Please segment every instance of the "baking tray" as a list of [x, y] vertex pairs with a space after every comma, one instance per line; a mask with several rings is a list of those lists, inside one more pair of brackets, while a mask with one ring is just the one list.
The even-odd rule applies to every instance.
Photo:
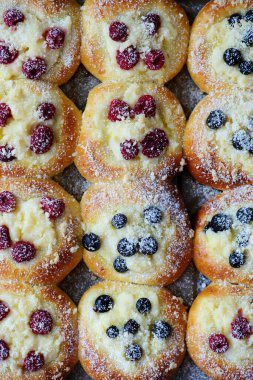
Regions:
[[[201, 185], [193, 180], [185, 168], [175, 181], [178, 186], [189, 212], [191, 220], [194, 226], [194, 218], [200, 206], [210, 198], [218, 193], [218, 191]], [[185, 67], [180, 74], [166, 86], [178, 97], [184, 109], [186, 116], [188, 117], [197, 103], [206, 95], [193, 83]], [[192, 263], [181, 278], [169, 287], [172, 292], [183, 299], [185, 305], [189, 308], [196, 296], [209, 282], [206, 278], [197, 271]], [[73, 78], [66, 84], [62, 88], [65, 93], [76, 104], [79, 109], [84, 110], [89, 91], [100, 82], [86, 71], [82, 64]], [[83, 293], [93, 284], [100, 280], [88, 270], [84, 263], [80, 263], [60, 285], [63, 290], [71, 297], [77, 305]], [[54, 179], [79, 201], [84, 193], [90, 185], [78, 172], [74, 165], [72, 165]], [[197, 368], [187, 354], [185, 359], [177, 374], [174, 378], [176, 380], [206, 380], [210, 379]], [[188, 14], [191, 24], [199, 11], [207, 2], [207, 0], [191, 0], [178, 1]], [[79, 363], [67, 379], [72, 380], [92, 380], [83, 370]], [[81, 0], [77, 0], [81, 5], [85, 2]]]

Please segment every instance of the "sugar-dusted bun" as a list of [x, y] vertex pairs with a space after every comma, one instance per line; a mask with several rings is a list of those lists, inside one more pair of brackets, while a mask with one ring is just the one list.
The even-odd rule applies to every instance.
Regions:
[[173, 94], [167, 89], [151, 83], [137, 83], [131, 84], [122, 82], [120, 83], [108, 83], [97, 86], [90, 92], [86, 109], [83, 116], [83, 123], [77, 151], [75, 162], [80, 172], [84, 177], [93, 182], [114, 180], [127, 176], [139, 177], [150, 174], [161, 177], [172, 177], [179, 171], [182, 157], [182, 141], [185, 124], [185, 117], [181, 105]]
[[1, 37], [0, 46], [0, 78], [5, 80], [26, 78], [37, 80], [39, 79], [60, 84], [67, 82], [78, 68], [80, 61], [80, 7], [75, 0], [1, 0], [0, 9], [0, 33]]
[[79, 206], [76, 200], [65, 191], [57, 184], [50, 180], [18, 179], [0, 180], [0, 279], [24, 281], [45, 284], [52, 284], [60, 282], [78, 263], [82, 257], [81, 240], [82, 233]]
[[253, 366], [252, 328], [253, 322], [252, 307], [253, 291], [252, 287], [246, 287], [242, 285], [229, 285], [225, 283], [214, 283], [210, 285], [197, 297], [192, 306], [189, 313], [187, 329], [187, 343], [189, 354], [199, 368], [212, 379], [217, 380], [252, 380]]
[[162, 185], [152, 182], [151, 187], [145, 183], [124, 183], [98, 184], [92, 185], [84, 195], [81, 202], [82, 216], [86, 232], [83, 238], [84, 252], [84, 261], [93, 272], [100, 277], [113, 280], [152, 285], [163, 285], [171, 283], [179, 278], [191, 260], [192, 250], [192, 232], [186, 210], [174, 185]]
[[186, 312], [181, 300], [172, 295], [168, 290], [161, 288], [105, 281], [90, 288], [83, 296], [79, 304], [79, 358], [84, 369], [94, 380], [154, 380], [171, 379], [182, 361], [185, 353], [184, 337], [186, 326]]
[[57, 174], [73, 162], [75, 150], [79, 133], [81, 119], [79, 110], [75, 106], [63, 93], [57, 86], [49, 83], [39, 82], [34, 82], [26, 80], [17, 80], [13, 81], [0, 81], [0, 177], [6, 176], [11, 177], [15, 177], [52, 176]]
[[146, 81], [153, 80], [161, 84], [171, 80], [182, 68], [186, 60], [189, 35], [189, 22], [183, 9], [173, 0], [120, 0], [104, 0], [100, 1], [94, 0], [86, 0], [82, 13], [82, 39], [81, 58], [82, 62], [91, 73], [102, 81], [111, 80], [125, 80], [129, 79]]
[[253, 4], [253, 0], [215, 0], [209, 2], [200, 12], [193, 23], [189, 47], [188, 68], [192, 78], [199, 87], [204, 91], [208, 93], [214, 90], [222, 90], [234, 87], [253, 90], [253, 64], [252, 41], [249, 39], [252, 38]]
[[253, 98], [252, 93], [243, 91], [231, 90], [232, 91], [219, 92], [206, 96], [196, 107], [191, 115], [187, 124], [184, 139], [184, 146], [190, 172], [199, 182], [222, 190], [245, 184], [253, 183], [253, 174], [252, 170], [253, 164]]
[[0, 365], [0, 374], [1, 380], [40, 380], [65, 379], [78, 360], [78, 352], [77, 348], [78, 344], [77, 309], [73, 303], [66, 294], [56, 287], [52, 286], [34, 286], [24, 283], [14, 282], [3, 282], [1, 279], [0, 284], [0, 356], [1, 360]]

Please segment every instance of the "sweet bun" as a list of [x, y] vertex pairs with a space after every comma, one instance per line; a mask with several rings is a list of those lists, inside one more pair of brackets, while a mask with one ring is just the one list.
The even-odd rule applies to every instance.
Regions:
[[54, 284], [60, 282], [78, 263], [82, 258], [81, 239], [82, 235], [79, 206], [78, 202], [57, 184], [50, 180], [18, 179], [0, 180], [0, 273], [1, 279], [22, 281], [45, 284]]
[[66, 294], [56, 287], [50, 286], [33, 286], [28, 284], [15, 282], [4, 282], [0, 280], [0, 360], [1, 358], [0, 372], [1, 380], [36, 380], [65, 379], [69, 372], [76, 364], [78, 357], [78, 352], [77, 348], [78, 344], [77, 309], [73, 303]]
[[129, 79], [146, 81], [153, 80], [162, 84], [172, 79], [182, 68], [186, 60], [189, 35], [189, 22], [183, 9], [173, 0], [130, 0], [108, 0], [86, 0], [82, 13], [82, 37], [81, 60], [85, 67], [96, 77], [102, 81], [111, 80], [125, 80]]
[[120, 83], [108, 83], [97, 86], [90, 92], [86, 109], [83, 116], [83, 122], [75, 162], [81, 174], [87, 179], [94, 182], [120, 179], [125, 176], [140, 177], [151, 173], [155, 176], [168, 177], [174, 176], [180, 169], [182, 156], [182, 142], [185, 123], [185, 117], [181, 105], [173, 94], [165, 88], [151, 83], [137, 83], [131, 84], [122, 82]]
[[152, 285], [163, 285], [171, 283], [179, 278], [191, 260], [192, 252], [192, 238], [193, 232], [190, 228], [188, 216], [184, 206], [174, 185], [162, 185], [152, 182], [150, 188], [144, 181], [140, 183], [125, 183], [97, 184], [93, 185], [84, 193], [81, 203], [82, 216], [84, 223], [85, 233], [83, 237], [84, 255], [84, 260], [88, 267], [98, 276], [106, 279]]
[[223, 283], [213, 283], [206, 288], [195, 300], [190, 310], [188, 319], [187, 332], [187, 343], [189, 354], [197, 366], [212, 379], [217, 380], [247, 380], [252, 379], [253, 365], [252, 328], [253, 323], [252, 308], [253, 288], [240, 285], [230, 285]]
[[199, 182], [222, 190], [245, 184], [253, 183], [252, 164], [253, 166], [253, 98], [252, 93], [243, 91], [232, 90], [213, 94], [205, 97], [195, 108], [188, 121], [185, 132], [184, 141], [185, 152], [190, 172]]
[[83, 296], [79, 304], [79, 358], [84, 369], [94, 380], [154, 380], [171, 379], [182, 361], [185, 353], [185, 345], [184, 340], [187, 315], [181, 300], [172, 295], [168, 290], [161, 288], [105, 281], [90, 288]]
[[75, 0], [1, 0], [0, 9], [0, 33], [1, 37], [0, 48], [0, 78], [5, 80], [26, 78], [36, 80], [40, 79], [60, 84], [67, 82], [78, 68], [80, 61], [80, 7]]
[[34, 82], [26, 80], [17, 80], [13, 81], [0, 81], [0, 177], [6, 176], [11, 177], [15, 177], [52, 176], [57, 174], [73, 162], [75, 150], [79, 133], [81, 118], [80, 112], [75, 106], [63, 93], [57, 86], [49, 83], [39, 82]]
[[253, 0], [223, 0], [221, 1], [215, 0], [209, 2], [200, 12], [193, 23], [189, 47], [188, 64], [188, 68], [192, 78], [199, 87], [204, 91], [208, 93], [214, 90], [224, 90], [234, 87], [253, 90], [253, 68], [252, 33], [253, 11]]

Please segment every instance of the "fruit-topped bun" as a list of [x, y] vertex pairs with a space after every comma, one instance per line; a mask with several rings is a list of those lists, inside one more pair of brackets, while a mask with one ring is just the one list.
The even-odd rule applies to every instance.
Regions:
[[185, 117], [181, 106], [175, 96], [167, 89], [151, 83], [138, 83], [131, 84], [123, 82], [119, 83], [107, 83], [97, 86], [90, 92], [85, 112], [84, 112], [81, 132], [77, 149], [77, 155], [75, 162], [81, 174], [87, 179], [93, 182], [108, 181], [122, 178], [126, 176], [141, 177], [147, 175], [151, 175], [165, 179], [174, 176], [180, 169], [182, 162], [182, 142], [185, 123]]
[[144, 81], [153, 80], [162, 84], [172, 79], [182, 68], [186, 60], [189, 35], [189, 22], [183, 9], [173, 0], [124, 0], [120, 1], [116, 0], [86, 0], [82, 13], [82, 39], [81, 58], [82, 62], [91, 73], [102, 81], [113, 80], [140, 79]]
[[82, 234], [79, 205], [77, 201], [52, 180], [17, 179], [0, 180], [0, 279], [23, 281], [42, 284], [54, 284], [60, 282], [78, 263], [81, 259], [82, 254], [81, 243]]
[[185, 351], [185, 345], [184, 341], [187, 315], [181, 300], [172, 295], [167, 289], [122, 283], [105, 281], [90, 288], [83, 296], [79, 304], [79, 357], [84, 370], [95, 380], [109, 380], [113, 379], [132, 380], [150, 380], [171, 379], [176, 372], [184, 357]]

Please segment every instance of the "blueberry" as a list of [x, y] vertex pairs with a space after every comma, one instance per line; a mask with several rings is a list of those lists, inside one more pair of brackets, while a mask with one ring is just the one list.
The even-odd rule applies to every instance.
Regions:
[[150, 300], [146, 298], [141, 298], [137, 300], [136, 307], [139, 313], [142, 314], [148, 314], [151, 310], [152, 306]]
[[249, 150], [250, 148], [251, 137], [250, 136], [247, 132], [242, 129], [241, 129], [234, 133], [234, 134], [232, 138], [232, 144], [235, 149], [240, 150]]
[[206, 226], [204, 228], [204, 232], [206, 232], [210, 229], [212, 229], [212, 223], [210, 222], [208, 222]]
[[140, 326], [134, 319], [129, 319], [131, 320], [128, 320], [124, 326], [124, 332], [126, 332], [126, 333], [134, 335], [137, 334]]
[[244, 61], [239, 64], [239, 71], [244, 75], [248, 75], [253, 73], [253, 62], [251, 61]]
[[253, 116], [251, 116], [249, 120], [248, 127], [249, 130], [253, 132]]
[[253, 22], [253, 10], [249, 10], [245, 15], [244, 18], [247, 22]]
[[217, 233], [218, 232], [222, 232], [230, 229], [232, 225], [233, 221], [231, 217], [225, 214], [219, 213], [214, 216], [213, 217], [210, 223], [210, 227], [208, 228], [211, 228], [213, 232]]
[[101, 295], [96, 299], [95, 304], [93, 308], [93, 309], [95, 312], [104, 313], [109, 311], [113, 308], [114, 304], [114, 302], [112, 298], [108, 295]]
[[246, 34], [243, 36], [242, 41], [245, 45], [246, 43], [246, 46], [251, 47], [253, 46], [253, 29], [249, 29], [251, 30], [248, 30]]
[[206, 121], [207, 126], [211, 129], [217, 129], [224, 125], [225, 125], [226, 119], [227, 119], [226, 116], [222, 110], [213, 110], [215, 111], [211, 111]]
[[226, 49], [223, 55], [223, 59], [227, 65], [232, 66], [238, 65], [242, 60], [242, 56], [240, 51], [238, 49], [232, 48]]
[[243, 224], [247, 224], [253, 221], [253, 208], [249, 207], [243, 207], [239, 209], [238, 210], [236, 214], [237, 219]]
[[94, 252], [100, 249], [101, 245], [100, 238], [96, 234], [92, 233], [88, 234], [85, 234], [83, 237], [82, 241], [83, 247], [87, 250], [91, 252]]
[[117, 338], [119, 334], [119, 329], [115, 326], [113, 325], [109, 327], [106, 331], [107, 336], [112, 339], [113, 339]]
[[239, 13], [235, 13], [231, 15], [228, 19], [228, 22], [233, 28], [235, 24], [240, 23], [241, 19], [242, 19], [242, 15], [239, 14]]
[[135, 255], [133, 254], [137, 253], [137, 247], [136, 243], [133, 242], [128, 240], [127, 238], [124, 238], [120, 240], [117, 246], [117, 249], [120, 254], [125, 257], [129, 257]]
[[119, 214], [114, 215], [112, 219], [111, 223], [114, 228], [119, 229], [123, 228], [125, 226], [127, 222], [127, 217], [123, 214], [121, 213], [117, 213]]
[[248, 150], [250, 154], [253, 154], [253, 137], [252, 139], [251, 137], [250, 142], [249, 150]]
[[166, 339], [170, 336], [172, 332], [172, 328], [167, 322], [163, 321], [156, 321], [152, 327], [152, 331], [153, 335], [160, 339]]
[[155, 206], [151, 206], [149, 207], [144, 209], [144, 218], [145, 222], [149, 223], [150, 224], [156, 224], [161, 222], [163, 215], [162, 211], [156, 207]]
[[237, 251], [232, 252], [229, 257], [229, 263], [231, 267], [235, 268], [239, 268], [244, 265], [246, 261], [246, 257], [245, 256], [240, 250], [235, 250]]
[[130, 360], [131, 361], [136, 361], [141, 359], [142, 355], [142, 349], [139, 345], [135, 344], [131, 344], [127, 347], [126, 352], [126, 358]]
[[237, 244], [241, 247], [246, 247], [248, 245], [249, 241], [249, 235], [244, 231], [242, 231], [237, 234], [236, 239]]
[[152, 237], [151, 236], [147, 237], [140, 239], [139, 244], [139, 252], [145, 255], [152, 255], [156, 253], [158, 249], [158, 244], [156, 240]]
[[114, 261], [113, 265], [115, 270], [120, 273], [124, 273], [128, 271], [129, 270], [127, 266], [126, 261], [123, 257], [118, 256]]

